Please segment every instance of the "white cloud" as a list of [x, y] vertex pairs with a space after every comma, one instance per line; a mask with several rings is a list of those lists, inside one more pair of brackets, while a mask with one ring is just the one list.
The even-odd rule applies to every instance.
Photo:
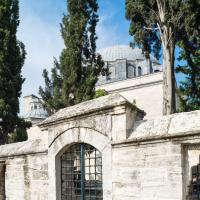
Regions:
[[100, 16], [99, 25], [98, 23], [97, 30], [97, 34], [98, 38], [97, 43], [97, 48], [99, 49], [113, 45], [119, 43], [120, 39], [117, 33], [117, 29], [118, 29], [117, 25], [113, 25], [113, 26], [106, 25], [106, 23], [110, 18], [111, 20], [111, 16], [103, 15], [104, 16]]
[[[53, 57], [58, 57], [63, 47], [63, 43], [60, 34], [60, 29], [59, 24], [55, 25], [50, 24], [43, 21], [38, 17], [27, 12], [21, 21], [19, 29], [18, 36], [19, 40], [23, 42], [25, 45], [27, 53], [27, 57], [22, 72], [23, 76], [27, 79], [23, 85], [22, 93], [22, 97], [31, 93], [37, 94], [39, 86], [43, 84], [42, 72], [44, 68], [50, 69], [53, 64]], [[21, 98], [21, 109], [23, 104]], [[20, 112], [23, 113], [23, 108]]]
[[[33, 2], [32, 0], [26, 1], [24, 0], [21, 6], [21, 21], [18, 34], [18, 37], [25, 45], [27, 53], [27, 57], [23, 69], [22, 73], [26, 80], [24, 84], [22, 90], [22, 97], [26, 95], [33, 94], [37, 95], [39, 86], [43, 85], [44, 81], [42, 76], [42, 72], [44, 68], [51, 69], [53, 65], [53, 57], [58, 58], [63, 47], [63, 42], [60, 33], [60, 29], [59, 22], [61, 22], [62, 17], [62, 13], [58, 12], [52, 13], [52, 16], [47, 19], [45, 16], [51, 14], [53, 8], [51, 6], [51, 11], [46, 7], [41, 9], [37, 12], [37, 5], [32, 6]], [[97, 41], [97, 47], [98, 49], [106, 47], [111, 45], [124, 43], [127, 44], [131, 40], [127, 37], [126, 30], [125, 33], [126, 37], [122, 37], [121, 28], [121, 24], [115, 21], [115, 19], [117, 12], [114, 8], [110, 13], [110, 8], [107, 10], [103, 10], [103, 13], [101, 13], [99, 23], [97, 27], [97, 34], [99, 39]], [[23, 100], [21, 97], [20, 102], [21, 114], [24, 114], [23, 107]], [[41, 11], [45, 11], [45, 9], [46, 8], [47, 12], [43, 14]], [[40, 6], [45, 5], [41, 4]]]
[[99, 20], [100, 18], [97, 28], [97, 34], [98, 38], [97, 43], [97, 48], [99, 49], [110, 46], [118, 44], [128, 44], [131, 40], [131, 38], [128, 33], [129, 26], [129, 22], [125, 19], [125, 9], [124, 0], [116, 0], [115, 4], [114, 5], [112, 0], [106, 0], [108, 1], [102, 0], [103, 1], [100, 0], [100, 15]]

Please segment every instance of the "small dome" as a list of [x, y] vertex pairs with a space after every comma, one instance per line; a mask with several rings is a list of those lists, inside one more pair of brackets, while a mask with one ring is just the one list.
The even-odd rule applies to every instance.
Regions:
[[36, 109], [33, 109], [26, 114], [25, 117], [26, 118], [33, 118], [42, 119], [46, 119], [48, 116], [47, 110], [46, 112], [44, 109], [40, 108]]
[[[136, 60], [143, 60], [145, 59], [144, 54], [143, 54], [141, 49], [137, 48], [134, 48], [134, 49], [127, 45], [116, 45], [114, 46], [105, 48], [98, 51], [98, 52], [102, 57], [103, 60], [106, 61], [110, 62], [115, 61], [119, 59], [126, 59], [131, 61]], [[152, 61], [157, 62], [158, 62], [152, 55], [151, 57]]]

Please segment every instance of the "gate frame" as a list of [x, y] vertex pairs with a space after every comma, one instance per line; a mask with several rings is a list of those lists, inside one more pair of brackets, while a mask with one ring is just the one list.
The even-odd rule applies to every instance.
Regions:
[[48, 199], [55, 200], [61, 200], [61, 189], [60, 185], [61, 181], [61, 176], [60, 178], [61, 171], [60, 167], [61, 165], [60, 160], [60, 156], [72, 145], [78, 143], [85, 143], [90, 145], [99, 150], [102, 154], [102, 168], [103, 200], [112, 200], [112, 150], [109, 138], [97, 131], [90, 128], [80, 127], [73, 127], [61, 133], [54, 141], [49, 147], [48, 153], [49, 179], [49, 194]]

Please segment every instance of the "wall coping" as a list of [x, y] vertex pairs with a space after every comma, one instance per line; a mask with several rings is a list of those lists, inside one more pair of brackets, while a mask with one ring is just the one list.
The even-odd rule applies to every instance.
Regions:
[[0, 159], [3, 158], [17, 156], [28, 155], [42, 153], [47, 153], [48, 148], [47, 144], [45, 144], [42, 140], [38, 139], [37, 140], [33, 140], [22, 142], [10, 144], [2, 145], [0, 147]]
[[98, 85], [97, 84], [97, 89], [106, 88], [106, 91], [111, 92], [116, 92], [127, 91], [131, 89], [135, 89], [139, 88], [148, 87], [152, 85], [161, 84], [162, 84], [163, 80], [163, 72], [161, 71], [162, 72], [150, 73], [152, 74], [147, 74], [140, 76], [132, 78], [124, 79], [126, 80], [121, 80], [104, 84]]
[[178, 113], [172, 115], [166, 116], [162, 116], [149, 120], [143, 120], [139, 121], [136, 123], [132, 132], [128, 139], [122, 141], [114, 142], [113, 145], [122, 144], [138, 143], [143, 142], [160, 140], [164, 140], [172, 138], [181, 138], [195, 136], [200, 136], [200, 110], [197, 110], [197, 111]]
[[41, 128], [46, 127], [50, 124], [54, 123], [54, 122], [58, 123], [60, 121], [84, 115], [86, 115], [97, 112], [107, 110], [113, 108], [117, 106], [126, 105], [128, 105], [136, 110], [138, 110], [142, 114], [144, 113], [140, 110], [134, 105], [129, 102], [129, 101], [119, 94], [111, 94], [102, 97], [84, 102], [73, 106], [62, 109], [57, 112], [39, 124], [37, 125]]

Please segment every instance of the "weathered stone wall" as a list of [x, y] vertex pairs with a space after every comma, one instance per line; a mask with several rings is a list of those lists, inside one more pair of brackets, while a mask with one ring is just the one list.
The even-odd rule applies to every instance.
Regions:
[[[61, 200], [61, 170], [60, 157], [70, 146], [76, 143], [87, 143], [98, 149], [102, 154], [103, 188], [103, 200], [189, 200], [188, 196], [191, 179], [191, 168], [195, 165], [199, 164], [200, 148], [200, 111], [170, 115], [149, 120], [142, 120], [142, 112], [136, 107], [121, 96], [114, 94], [90, 101], [71, 107], [63, 109], [47, 119], [37, 127], [34, 127], [29, 134], [29, 140], [21, 143], [0, 146], [0, 163], [4, 162], [6, 167], [5, 178], [5, 183], [6, 199], [11, 200]], [[0, 176], [0, 181], [4, 182], [3, 176]]]
[[166, 142], [162, 143], [142, 144], [136, 145], [118, 146], [113, 149], [113, 199], [118, 200], [128, 200], [132, 199], [137, 200], [141, 199], [144, 200], [168, 200], [174, 199], [181, 200], [182, 198], [182, 162], [181, 145], [174, 144], [170, 142]]
[[[31, 136], [28, 141], [24, 142], [6, 145], [0, 146], [0, 188], [4, 187], [2, 190], [5, 188], [5, 196], [1, 200], [48, 200], [48, 165], [47, 144], [44, 140], [43, 135], [40, 140], [39, 137], [35, 132], [34, 140]], [[34, 134], [34, 130], [38, 130], [33, 128], [32, 137]]]
[[113, 171], [113, 196], [115, 200], [121, 199], [150, 200], [156, 199], [161, 200], [176, 200], [187, 200], [189, 193], [189, 187], [192, 179], [191, 174], [191, 168], [200, 163], [200, 115], [200, 111], [195, 111], [195, 112], [175, 114], [170, 116], [157, 118], [158, 119], [137, 122], [132, 133], [128, 139], [123, 141], [113, 142], [113, 161], [112, 165]]
[[111, 142], [114, 141], [125, 140], [130, 136], [136, 119], [141, 111], [121, 96], [117, 94], [108, 96], [79, 104], [72, 107], [61, 110], [43, 122], [40, 126], [43, 130], [48, 130], [49, 134], [48, 144], [49, 148], [48, 152], [49, 172], [49, 199], [54, 200], [60, 200], [61, 195], [60, 186], [61, 182], [60, 178], [61, 174], [60, 169], [60, 157], [64, 151], [66, 151], [69, 146], [75, 143], [86, 143], [91, 145], [97, 149], [102, 153], [103, 185], [103, 192], [104, 200], [108, 200], [112, 199], [112, 149]]
[[6, 188], [6, 199], [13, 200], [20, 200], [18, 199], [25, 200], [47, 200], [48, 198], [48, 170], [47, 155], [43, 154], [39, 154], [35, 155], [26, 155], [18, 157], [8, 158], [6, 161], [6, 182], [5, 180]]
[[[120, 95], [112, 95], [98, 100], [83, 103], [70, 108], [63, 109], [45, 121], [41, 126], [44, 130], [48, 129], [49, 133], [49, 166], [52, 166], [49, 171], [50, 177], [50, 187], [51, 195], [49, 199], [54, 200], [60, 200], [59, 159], [62, 152], [71, 144], [82, 142], [90, 144], [102, 152], [103, 170], [103, 184], [104, 200], [108, 200], [112, 199], [117, 200], [140, 200], [177, 200], [186, 199], [191, 178], [191, 166], [198, 163], [198, 158], [200, 154], [199, 148], [194, 151], [194, 146], [200, 143], [200, 112], [183, 113], [154, 119], [137, 121], [141, 111], [126, 101]], [[55, 178], [54, 174], [57, 174], [57, 182]], [[190, 148], [186, 148], [189, 144]]]

